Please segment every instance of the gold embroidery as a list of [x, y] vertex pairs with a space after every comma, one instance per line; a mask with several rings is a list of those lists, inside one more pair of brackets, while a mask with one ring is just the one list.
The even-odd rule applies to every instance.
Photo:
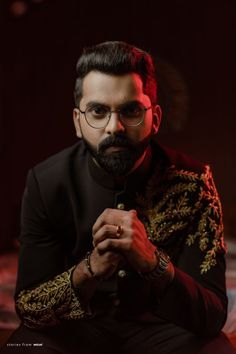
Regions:
[[56, 276], [53, 280], [43, 283], [34, 289], [21, 291], [18, 296], [16, 302], [16, 308], [19, 315], [23, 320], [25, 325], [31, 328], [38, 328], [57, 324], [64, 319], [77, 319], [85, 317], [86, 313], [82, 308], [80, 303], [71, 285], [71, 274], [74, 268], [73, 266], [71, 269], [61, 274]]
[[148, 183], [145, 197], [138, 196], [137, 201], [139, 206], [138, 211], [148, 233], [150, 239], [156, 244], [164, 242], [171, 238], [185, 238], [185, 242], [189, 247], [195, 242], [199, 242], [199, 247], [204, 254], [204, 258], [200, 266], [200, 270], [202, 274], [208, 271], [211, 267], [216, 265], [216, 253], [225, 250], [223, 235], [222, 213], [221, 206], [209, 166], [205, 166], [204, 172], [199, 174], [184, 170], [178, 170], [172, 165], [167, 171], [156, 171]]

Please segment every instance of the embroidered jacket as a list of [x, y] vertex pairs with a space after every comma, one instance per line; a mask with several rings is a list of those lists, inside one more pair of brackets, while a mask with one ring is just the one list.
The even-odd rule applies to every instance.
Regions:
[[119, 285], [125, 295], [123, 297], [128, 309], [145, 287], [150, 290], [144, 301], [154, 315], [198, 333], [216, 334], [222, 327], [226, 318], [227, 302], [225, 291], [225, 271], [222, 214], [220, 203], [209, 166], [196, 163], [185, 156], [160, 147], [154, 143], [152, 149], [152, 167], [148, 176], [138, 173], [130, 176], [124, 187], [118, 187], [112, 179], [94, 165], [82, 141], [40, 164], [30, 171], [24, 195], [22, 207], [22, 228], [18, 278], [16, 294], [16, 309], [23, 322], [31, 328], [38, 328], [59, 323], [65, 320], [85, 318], [87, 314], [71, 284], [71, 273], [76, 265], [92, 247], [91, 228], [97, 217], [107, 207], [116, 207], [119, 202], [124, 203], [127, 210], [135, 207], [146, 229], [147, 235], [153, 243], [167, 251], [175, 267], [175, 277], [172, 283], [161, 298], [151, 295], [150, 284], [143, 284], [136, 274]]

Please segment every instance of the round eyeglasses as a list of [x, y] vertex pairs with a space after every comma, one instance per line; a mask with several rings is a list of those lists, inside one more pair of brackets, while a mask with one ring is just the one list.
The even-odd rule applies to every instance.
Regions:
[[143, 121], [145, 117], [146, 111], [153, 107], [151, 106], [147, 108], [141, 105], [129, 105], [119, 109], [115, 110], [110, 110], [110, 108], [104, 105], [96, 104], [97, 105], [88, 106], [84, 112], [79, 108], [80, 113], [84, 114], [87, 124], [93, 128], [98, 129], [105, 128], [108, 124], [111, 117], [112, 113], [118, 113], [119, 119], [124, 126], [131, 127], [136, 127], [140, 125]]

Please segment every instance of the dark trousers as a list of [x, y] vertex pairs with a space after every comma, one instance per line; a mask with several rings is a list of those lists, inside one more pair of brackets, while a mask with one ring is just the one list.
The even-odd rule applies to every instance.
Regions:
[[64, 322], [63, 324], [42, 330], [31, 330], [22, 325], [15, 331], [8, 341], [4, 348], [0, 349], [1, 354], [19, 353], [38, 354], [119, 354], [201, 354], [235, 354], [236, 352], [223, 334], [210, 339], [202, 339], [183, 329], [172, 324], [169, 324], [160, 319], [154, 322], [131, 321], [102, 315], [91, 319]]

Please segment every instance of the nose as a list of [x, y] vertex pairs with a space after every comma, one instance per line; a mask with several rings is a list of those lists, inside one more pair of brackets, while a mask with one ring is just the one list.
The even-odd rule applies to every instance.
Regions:
[[109, 121], [105, 129], [106, 133], [111, 134], [113, 134], [119, 132], [126, 130], [125, 129], [121, 122], [119, 118], [119, 114], [120, 113], [112, 111], [111, 114]]

